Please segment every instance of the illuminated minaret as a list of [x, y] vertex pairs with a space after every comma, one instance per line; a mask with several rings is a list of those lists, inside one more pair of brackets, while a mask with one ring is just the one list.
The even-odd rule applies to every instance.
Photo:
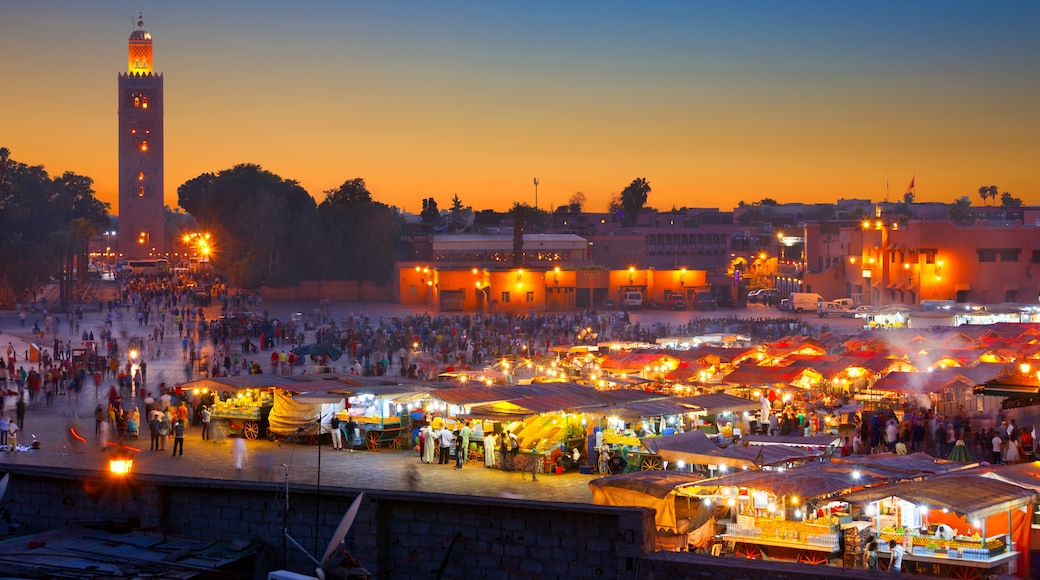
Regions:
[[153, 72], [153, 48], [151, 35], [143, 29], [143, 20], [139, 18], [136, 29], [131, 33], [128, 43], [128, 71], [118, 75], [118, 123], [119, 127], [118, 208], [119, 222], [118, 233], [119, 251], [125, 260], [166, 254], [164, 220], [163, 76]]

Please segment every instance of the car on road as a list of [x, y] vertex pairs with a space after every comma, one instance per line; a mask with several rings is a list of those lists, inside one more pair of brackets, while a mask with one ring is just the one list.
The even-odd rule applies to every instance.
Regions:
[[693, 302], [693, 310], [715, 310], [718, 305], [716, 298], [711, 292], [697, 292], [694, 297]]
[[747, 302], [752, 304], [759, 303], [766, 305], [771, 305], [776, 304], [779, 299], [780, 291], [774, 288], [766, 288], [752, 291], [747, 294]]
[[666, 301], [667, 307], [670, 310], [686, 310], [687, 304], [685, 297], [682, 294], [674, 293], [669, 295]]
[[780, 301], [777, 307], [781, 311], [793, 311], [793, 305], [790, 299], [785, 298]]
[[878, 312], [876, 307], [863, 305], [865, 306], [859, 306], [845, 313], [845, 316], [851, 318], [872, 318]]

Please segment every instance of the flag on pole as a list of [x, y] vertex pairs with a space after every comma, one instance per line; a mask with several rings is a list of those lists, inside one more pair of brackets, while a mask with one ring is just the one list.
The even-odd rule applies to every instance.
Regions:
[[914, 189], [915, 185], [915, 176], [912, 176], [912, 178], [907, 188], [906, 192], [908, 193], [912, 193]]

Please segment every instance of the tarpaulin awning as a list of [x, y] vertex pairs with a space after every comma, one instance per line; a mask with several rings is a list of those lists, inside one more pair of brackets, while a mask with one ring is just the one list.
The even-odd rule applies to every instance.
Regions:
[[822, 452], [810, 450], [805, 448], [779, 445], [771, 446], [747, 446], [731, 445], [725, 448], [721, 448], [711, 441], [703, 431], [696, 430], [670, 436], [642, 438], [641, 442], [646, 449], [666, 461], [673, 462], [683, 461], [687, 463], [702, 465], [724, 465], [737, 468], [753, 468], [766, 465], [772, 465], [805, 459], [809, 457], [822, 455]]
[[988, 381], [976, 387], [976, 393], [986, 395], [1011, 397], [1020, 398], [1032, 398], [1037, 397], [1040, 392], [1040, 379], [1034, 374], [1028, 375], [1016, 375]]
[[931, 508], [943, 508], [971, 519], [982, 519], [1013, 509], [1036, 503], [1040, 498], [1036, 490], [978, 475], [966, 474], [953, 474], [916, 481], [894, 483], [863, 490], [844, 495], [842, 499], [851, 503], [862, 504], [892, 497], [896, 497], [913, 503], [927, 505]]
[[256, 388], [282, 388], [286, 390], [299, 392], [325, 390], [350, 389], [345, 380], [351, 376], [335, 373], [318, 373], [314, 374], [289, 375], [261, 374], [206, 378], [182, 384], [182, 389], [207, 389], [213, 391], [223, 391]]
[[936, 393], [947, 387], [950, 382], [950, 378], [945, 376], [937, 376], [927, 372], [890, 372], [871, 386], [871, 390], [878, 390], [906, 394]]
[[802, 436], [778, 436], [756, 435], [746, 435], [741, 437], [740, 441], [751, 445], [777, 445], [775, 444], [818, 447], [836, 446], [840, 444], [840, 437], [832, 435]]
[[627, 419], [635, 419], [655, 416], [672, 415], [693, 412], [699, 412], [709, 414], [716, 414], [726, 411], [737, 413], [754, 410], [759, 407], [760, 403], [746, 399], [722, 393], [684, 397], [666, 397], [644, 396], [642, 401], [627, 402], [599, 407], [591, 407], [585, 410], [589, 412], [603, 413]]
[[783, 383], [788, 384], [795, 380], [804, 369], [787, 367], [767, 366], [745, 365], [726, 375], [722, 381], [726, 383], [753, 386], [765, 386]]
[[747, 471], [701, 481], [691, 485], [698, 489], [716, 489], [724, 487], [742, 487], [769, 492], [777, 496], [796, 496], [802, 498], [824, 497], [862, 486], [881, 483], [882, 479], [866, 476], [854, 477], [851, 470], [833, 467], [825, 463], [814, 462], [784, 470], [782, 474], [772, 471]]
[[847, 469], [858, 468], [861, 472], [892, 481], [906, 479], [911, 479], [965, 469], [965, 464], [935, 458], [925, 453], [916, 453], [908, 455], [902, 455], [883, 453], [882, 454], [856, 455], [845, 457], [831, 457], [831, 463], [845, 465]]
[[701, 501], [677, 497], [675, 490], [677, 486], [692, 483], [700, 479], [700, 475], [663, 471], [642, 471], [598, 478], [589, 481], [594, 503], [598, 505], [636, 507], [647, 507], [655, 510], [655, 525], [659, 528], [687, 531], [698, 528], [712, 516], [712, 508], [704, 505]]

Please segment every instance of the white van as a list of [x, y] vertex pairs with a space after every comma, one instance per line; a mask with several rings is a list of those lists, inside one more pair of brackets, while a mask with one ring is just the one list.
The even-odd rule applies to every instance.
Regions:
[[643, 294], [639, 291], [630, 290], [625, 292], [621, 302], [621, 307], [637, 308], [641, 308], [643, 304]]
[[792, 311], [797, 312], [811, 311], [814, 312], [817, 310], [817, 303], [823, 301], [823, 297], [819, 293], [792, 292], [789, 297]]

